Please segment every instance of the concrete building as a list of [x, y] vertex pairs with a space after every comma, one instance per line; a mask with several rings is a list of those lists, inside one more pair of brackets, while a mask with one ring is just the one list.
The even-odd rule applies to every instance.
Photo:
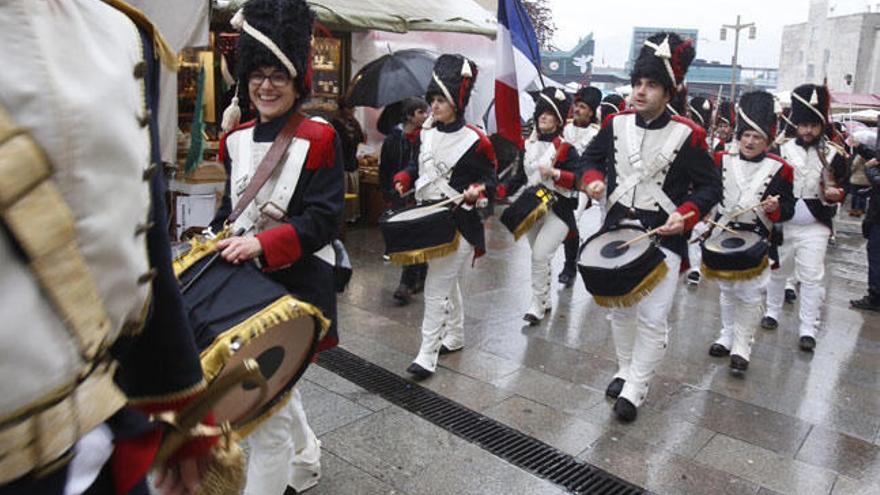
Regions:
[[[805, 82], [820, 84], [826, 79], [831, 90], [863, 94], [880, 92], [880, 37], [877, 32], [880, 27], [880, 13], [867, 12], [833, 17], [829, 16], [829, 0], [810, 0], [808, 22], [784, 26], [780, 60], [778, 86], [780, 90], [789, 90]], [[848, 74], [852, 76], [852, 84], [848, 85], [844, 80]]]
[[[719, 86], [723, 86], [723, 94], [724, 98], [730, 98], [730, 84], [732, 77], [732, 65], [713, 61], [707, 61], [699, 58], [694, 60], [689, 69], [686, 78], [689, 96], [700, 96], [714, 98], [718, 93]], [[760, 68], [744, 67], [737, 64], [737, 98], [745, 92], [753, 90], [763, 90], [771, 92], [776, 91], [778, 82], [778, 71], [774, 68]]]
[[592, 74], [595, 44], [592, 33], [580, 40], [576, 46], [570, 50], [564, 51], [541, 51], [542, 73], [563, 84], [573, 83], [585, 84], [589, 81]]

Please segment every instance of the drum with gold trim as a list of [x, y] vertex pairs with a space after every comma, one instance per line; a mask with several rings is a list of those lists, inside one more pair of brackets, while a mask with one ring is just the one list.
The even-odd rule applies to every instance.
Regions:
[[753, 279], [761, 275], [768, 266], [769, 243], [766, 238], [751, 230], [738, 229], [734, 227], [734, 233], [718, 229], [707, 239], [701, 243], [702, 261], [701, 271], [708, 278], [732, 281]]
[[293, 298], [283, 286], [268, 277], [252, 262], [234, 265], [223, 260], [215, 249], [217, 241], [198, 238], [190, 242], [188, 253], [176, 258], [174, 263], [175, 273], [181, 285], [185, 309], [195, 336], [205, 377], [209, 384], [235, 369], [247, 359], [255, 359], [267, 384], [268, 393], [264, 395], [257, 384], [246, 381], [221, 398], [213, 410], [217, 424], [228, 423], [243, 437], [288, 400], [290, 390], [302, 375], [314, 356], [318, 343], [329, 327], [329, 322], [316, 307]]
[[542, 185], [527, 187], [514, 202], [503, 211], [500, 220], [514, 236], [516, 240], [529, 231], [535, 223], [546, 214], [555, 202], [555, 194], [549, 189]]
[[396, 265], [408, 265], [424, 263], [431, 259], [442, 257], [458, 249], [460, 237], [452, 211], [449, 206], [435, 206], [430, 204], [409, 207], [383, 215], [379, 221], [379, 227], [385, 241], [386, 253]]

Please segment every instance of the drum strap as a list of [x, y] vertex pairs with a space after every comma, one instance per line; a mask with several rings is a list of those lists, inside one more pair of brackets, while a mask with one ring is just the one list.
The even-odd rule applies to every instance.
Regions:
[[306, 119], [301, 113], [295, 112], [290, 118], [272, 144], [256, 170], [251, 181], [241, 195], [235, 207], [229, 216], [227, 222], [231, 225], [239, 217], [255, 198], [262, 187], [269, 179], [280, 162], [295, 136], [300, 125]]
[[670, 164], [690, 134], [690, 128], [685, 125], [676, 125], [665, 140], [661, 149], [649, 164], [645, 168], [641, 153], [642, 136], [639, 136], [639, 130], [635, 123], [635, 114], [628, 119], [619, 119], [624, 129], [614, 128], [616, 134], [620, 129], [626, 142], [624, 148], [629, 155], [622, 160], [619, 152], [617, 162], [618, 174], [624, 177], [615, 189], [608, 199], [609, 208], [620, 201], [626, 194], [638, 186], [643, 191], [649, 194], [668, 215], [676, 210], [675, 205], [662, 189], [662, 185], [657, 185], [654, 181], [654, 177]]
[[[448, 199], [460, 194], [447, 182], [456, 164], [448, 157], [455, 157], [455, 161], [460, 159], [479, 138], [476, 134], [461, 139], [453, 145], [451, 149], [443, 150], [443, 155], [448, 155], [447, 160], [437, 162], [435, 150], [435, 138], [439, 131], [433, 129], [422, 132], [422, 140], [420, 154], [420, 174], [415, 183], [416, 196], [419, 201], [440, 198], [422, 198], [422, 192], [429, 186], [434, 186]], [[469, 208], [466, 204], [462, 208]]]

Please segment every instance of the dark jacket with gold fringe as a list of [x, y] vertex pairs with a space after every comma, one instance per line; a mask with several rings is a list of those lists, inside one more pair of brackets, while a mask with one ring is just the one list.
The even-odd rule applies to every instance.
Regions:
[[[480, 197], [493, 201], [497, 181], [496, 171], [497, 163], [493, 147], [487, 136], [475, 127], [466, 124], [462, 118], [450, 124], [435, 123], [435, 127], [439, 132], [450, 133], [459, 131], [466, 126], [479, 135], [479, 139], [465, 152], [454, 166], [448, 184], [457, 191], [463, 192], [472, 185], [482, 185], [486, 187]], [[457, 228], [464, 238], [475, 248], [476, 256], [480, 256], [486, 252], [485, 236], [482, 220], [476, 208], [467, 209], [459, 207], [454, 210], [453, 215]], [[413, 162], [394, 176], [393, 183], [404, 185], [404, 192], [413, 187], [419, 175], [419, 163]]]
[[[339, 140], [332, 126], [306, 118], [298, 128], [296, 138], [308, 139], [311, 143], [301, 175], [287, 208], [285, 224], [265, 230], [256, 235], [263, 249], [262, 264], [269, 276], [283, 285], [295, 297], [318, 307], [331, 322], [330, 330], [319, 345], [319, 351], [334, 347], [338, 342], [336, 310], [336, 293], [332, 266], [312, 255], [336, 238], [344, 203], [344, 168]], [[254, 127], [253, 138], [256, 142], [272, 142], [279, 134], [294, 110], [269, 122], [250, 122], [239, 128]], [[224, 197], [212, 223], [214, 231], [219, 232], [232, 210], [230, 184], [227, 179]], [[228, 176], [232, 169], [232, 159], [224, 152], [223, 161]]]

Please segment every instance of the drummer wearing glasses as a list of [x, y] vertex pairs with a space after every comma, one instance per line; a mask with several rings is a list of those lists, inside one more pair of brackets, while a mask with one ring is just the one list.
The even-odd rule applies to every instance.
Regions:
[[[328, 335], [319, 343], [319, 351], [336, 345], [336, 296], [333, 273], [335, 258], [332, 243], [343, 211], [344, 184], [341, 148], [334, 129], [323, 120], [305, 118], [298, 111], [311, 90], [311, 35], [315, 15], [304, 0], [250, 0], [232, 21], [233, 26], [242, 30], [238, 48], [238, 91], [246, 90], [247, 100], [256, 109], [258, 119], [235, 128], [224, 137], [223, 160], [229, 177], [221, 207], [211, 227], [216, 231], [223, 228], [246, 192], [274, 142], [289, 142], [273, 171], [254, 198], [228, 228], [236, 234], [219, 242], [220, 255], [228, 262], [237, 264], [255, 260], [271, 278], [280, 283], [296, 298], [317, 306], [332, 323]], [[299, 493], [315, 485], [320, 477], [320, 444], [307, 422], [299, 392], [295, 388], [291, 399], [249, 436], [250, 450], [245, 494], [281, 494], [290, 486]], [[224, 127], [235, 124], [224, 115]]]
[[[656, 229], [667, 270], [661, 279], [654, 280], [653, 290], [642, 290], [638, 297], [625, 297], [612, 311], [611, 325], [618, 359], [618, 370], [606, 390], [607, 397], [615, 399], [614, 412], [622, 422], [633, 421], [648, 392], [648, 383], [665, 354], [669, 330], [668, 321], [680, 269], [687, 258], [686, 233], [717, 203], [721, 195], [720, 177], [707, 151], [705, 131], [690, 120], [668, 114], [665, 106], [679, 90], [695, 53], [690, 40], [683, 40], [675, 33], [659, 33], [646, 40], [633, 69], [631, 104], [635, 110], [618, 113], [606, 120], [601, 131], [582, 156], [578, 166], [582, 169], [581, 188], [595, 201], [607, 194], [607, 214], [602, 231], [623, 225], [631, 225], [646, 229]], [[638, 300], [632, 307], [620, 307], [631, 303]]]
[[477, 65], [461, 55], [443, 54], [435, 63], [431, 81], [427, 87], [426, 99], [431, 106], [433, 126], [422, 131], [418, 163], [411, 164], [393, 177], [395, 188], [402, 196], [414, 187], [416, 200], [421, 204], [456, 198], [462, 202], [454, 208], [453, 215], [456, 228], [462, 238], [451, 252], [431, 259], [424, 289], [425, 310], [422, 325], [422, 340], [418, 355], [406, 371], [416, 379], [426, 379], [435, 372], [439, 354], [459, 351], [464, 345], [464, 318], [460, 282], [464, 269], [471, 260], [484, 254], [486, 248], [483, 224], [477, 208], [485, 206], [495, 191], [496, 179], [496, 162], [494, 150], [487, 136], [464, 121], [464, 111], [468, 103], [477, 74]]

